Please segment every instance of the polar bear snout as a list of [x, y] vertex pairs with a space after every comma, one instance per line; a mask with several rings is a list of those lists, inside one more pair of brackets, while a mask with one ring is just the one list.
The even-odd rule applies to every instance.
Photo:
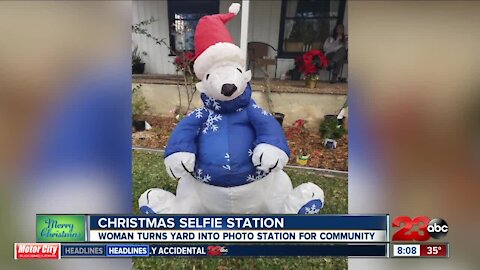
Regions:
[[228, 97], [232, 96], [233, 94], [237, 89], [238, 88], [234, 85], [236, 84], [223, 84], [221, 90], [221, 94], [222, 94]]
[[207, 71], [204, 75], [202, 81], [196, 84], [197, 89], [198, 89], [208, 97], [221, 101], [229, 101], [234, 99], [243, 94], [251, 77], [251, 71], [244, 71], [244, 67], [239, 64], [226, 61], [227, 62], [221, 62], [216, 64]]

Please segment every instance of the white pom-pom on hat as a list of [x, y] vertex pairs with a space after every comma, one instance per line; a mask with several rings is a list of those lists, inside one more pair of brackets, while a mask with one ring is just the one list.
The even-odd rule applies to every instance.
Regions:
[[229, 8], [229, 13], [234, 13], [236, 16], [240, 10], [241, 4], [239, 3], [232, 3]]

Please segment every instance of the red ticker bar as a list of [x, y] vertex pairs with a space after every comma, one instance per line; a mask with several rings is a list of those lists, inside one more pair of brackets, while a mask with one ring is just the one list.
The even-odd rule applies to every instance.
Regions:
[[449, 252], [448, 251], [449, 244], [421, 244], [420, 249], [420, 257], [448, 257]]

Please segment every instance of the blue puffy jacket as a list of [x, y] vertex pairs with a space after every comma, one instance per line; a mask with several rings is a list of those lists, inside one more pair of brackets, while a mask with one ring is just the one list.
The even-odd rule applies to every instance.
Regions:
[[182, 120], [173, 131], [167, 145], [165, 155], [166, 157], [177, 152], [188, 152], [196, 154], [194, 177], [198, 180], [215, 186], [230, 187], [246, 184], [263, 178], [266, 174], [256, 169], [251, 159], [255, 146], [261, 143], [266, 143], [280, 148], [290, 157], [290, 151], [283, 130], [274, 117], [257, 105], [251, 97], [252, 92], [249, 83], [243, 94], [231, 101], [219, 101], [208, 97], [202, 93], [201, 97], [205, 106], [195, 110]]

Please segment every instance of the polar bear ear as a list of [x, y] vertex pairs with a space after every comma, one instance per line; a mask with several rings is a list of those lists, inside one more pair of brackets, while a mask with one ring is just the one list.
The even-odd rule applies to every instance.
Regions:
[[203, 93], [204, 92], [203, 88], [203, 84], [201, 80], [200, 82], [196, 83], [196, 88], [199, 92]]
[[252, 77], [251, 70], [249, 70], [245, 72], [244, 73], [245, 82], [249, 82], [250, 81]]

